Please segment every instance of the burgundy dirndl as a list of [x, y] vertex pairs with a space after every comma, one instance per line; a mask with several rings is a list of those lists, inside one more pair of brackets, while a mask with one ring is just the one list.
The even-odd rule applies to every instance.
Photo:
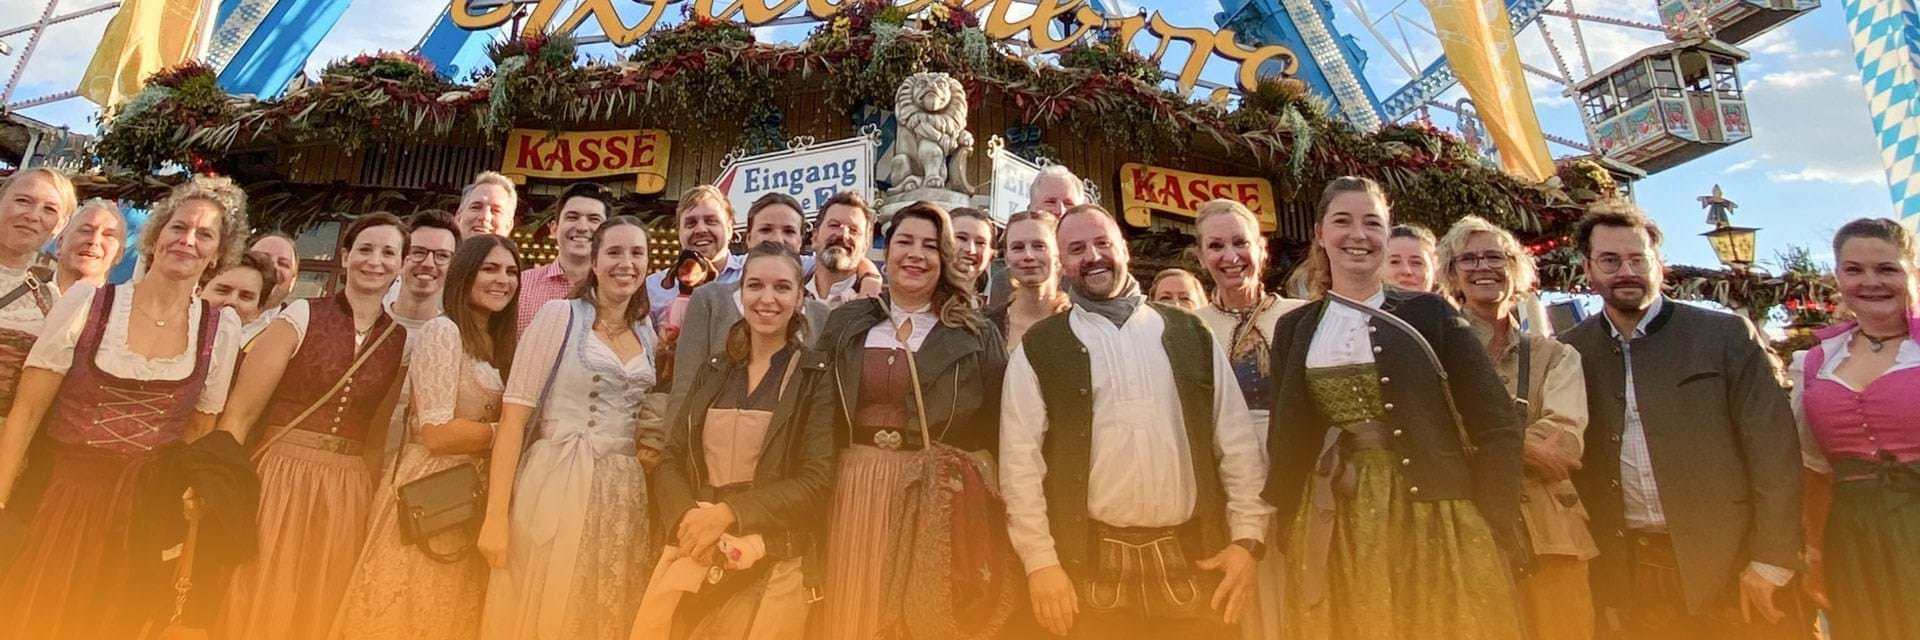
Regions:
[[26, 543], [0, 583], [0, 638], [132, 638], [149, 618], [163, 614], [172, 594], [160, 544], [138, 524], [153, 509], [180, 510], [183, 487], [161, 487], [156, 481], [162, 456], [181, 442], [210, 368], [220, 314], [210, 307], [202, 307], [194, 372], [178, 381], [127, 380], [102, 371], [94, 364], [117, 287], [100, 288], [76, 346], [72, 363], [45, 422], [51, 461], [45, 494], [28, 519]]

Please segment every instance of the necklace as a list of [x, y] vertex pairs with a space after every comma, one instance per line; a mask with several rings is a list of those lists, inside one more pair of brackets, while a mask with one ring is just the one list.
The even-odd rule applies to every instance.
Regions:
[[169, 319], [157, 317], [145, 309], [136, 306], [132, 309], [140, 315], [145, 316], [155, 327], [162, 328], [166, 327]]
[[1862, 330], [1857, 333], [1869, 342], [1869, 348], [1872, 353], [1881, 353], [1887, 343], [1906, 338], [1910, 335], [1906, 333], [1895, 334], [1882, 337], [1869, 334]]

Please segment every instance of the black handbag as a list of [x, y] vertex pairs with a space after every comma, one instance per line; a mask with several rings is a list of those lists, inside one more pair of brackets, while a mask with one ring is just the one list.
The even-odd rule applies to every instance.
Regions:
[[[436, 561], [449, 564], [461, 561], [472, 551], [478, 527], [483, 518], [486, 492], [484, 480], [474, 464], [459, 464], [399, 486], [396, 490], [398, 529], [402, 542], [417, 546], [423, 554]], [[448, 553], [435, 550], [431, 543], [436, 536], [451, 531], [464, 531], [463, 544]]]

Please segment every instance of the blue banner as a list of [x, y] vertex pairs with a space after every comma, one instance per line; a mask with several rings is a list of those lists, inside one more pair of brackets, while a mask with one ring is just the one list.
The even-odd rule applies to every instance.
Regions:
[[[251, 94], [263, 99], [277, 97], [296, 73], [300, 73], [314, 49], [338, 21], [352, 0], [278, 0], [272, 2], [251, 33], [247, 36], [220, 73], [219, 80], [222, 87], [231, 94]], [[263, 0], [237, 0], [238, 8], [229, 14], [224, 1], [221, 13], [234, 20], [246, 16], [248, 7], [268, 4]], [[216, 36], [215, 47], [221, 46]]]
[[450, 16], [451, 2], [448, 9], [443, 11], [421, 42], [418, 53], [432, 63], [439, 74], [450, 80], [463, 81], [474, 71], [490, 64], [486, 55], [486, 48], [493, 36], [492, 31], [469, 31], [455, 24]]

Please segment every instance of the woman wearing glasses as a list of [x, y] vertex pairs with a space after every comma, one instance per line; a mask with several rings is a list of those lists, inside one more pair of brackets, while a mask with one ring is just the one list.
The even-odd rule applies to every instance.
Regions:
[[1486, 356], [1455, 310], [1438, 296], [1385, 287], [1381, 279], [1391, 218], [1384, 192], [1371, 179], [1337, 178], [1324, 190], [1307, 270], [1316, 300], [1284, 315], [1274, 327], [1273, 400], [1269, 441], [1271, 469], [1263, 497], [1281, 513], [1289, 577], [1282, 620], [1285, 637], [1336, 638], [1515, 639], [1523, 636], [1503, 547], [1511, 548], [1517, 522], [1522, 431], [1519, 417]]
[[1588, 561], [1599, 554], [1587, 526], [1587, 514], [1569, 474], [1579, 468], [1588, 416], [1585, 383], [1578, 352], [1541, 331], [1523, 331], [1518, 315], [1523, 292], [1533, 288], [1536, 275], [1533, 259], [1510, 233], [1475, 215], [1458, 221], [1438, 243], [1438, 260], [1444, 274], [1440, 284], [1448, 298], [1461, 308], [1474, 336], [1490, 357], [1509, 393], [1526, 401], [1521, 510], [1534, 557], [1527, 575], [1517, 584], [1523, 616], [1534, 640], [1591, 639], [1594, 613], [1588, 581]]

